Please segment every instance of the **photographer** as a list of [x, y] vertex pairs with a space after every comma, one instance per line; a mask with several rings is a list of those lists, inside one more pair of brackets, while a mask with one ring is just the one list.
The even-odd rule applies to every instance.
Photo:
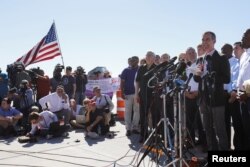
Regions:
[[54, 71], [53, 72], [53, 78], [50, 79], [50, 89], [51, 93], [55, 92], [57, 87], [57, 86], [62, 84], [62, 77], [61, 73], [64, 68], [64, 66], [59, 64], [58, 63], [55, 67]]
[[30, 111], [30, 107], [34, 104], [33, 91], [29, 86], [29, 84], [27, 80], [22, 80], [19, 88], [17, 94], [17, 98], [19, 99], [20, 109], [20, 110], [23, 114], [22, 125], [25, 129], [26, 130], [28, 130], [28, 116]]
[[20, 88], [21, 83], [23, 80], [27, 80], [29, 82], [31, 81], [31, 77], [29, 75], [25, 70], [25, 69], [24, 65], [20, 62], [19, 62], [14, 66], [15, 68], [15, 74], [16, 72], [15, 77], [15, 86], [16, 88]]
[[75, 99], [77, 104], [82, 104], [83, 99], [85, 99], [86, 83], [87, 85], [88, 81], [86, 74], [84, 70], [81, 66], [78, 66], [75, 72], [76, 86], [76, 92]]
[[31, 77], [29, 75], [25, 70], [25, 68], [22, 62], [15, 62], [15, 63], [8, 65], [7, 66], [7, 70], [6, 70], [8, 74], [8, 77], [10, 80], [9, 84], [11, 88], [14, 87], [19, 88], [20, 85], [22, 80], [27, 80], [29, 82], [31, 81]]

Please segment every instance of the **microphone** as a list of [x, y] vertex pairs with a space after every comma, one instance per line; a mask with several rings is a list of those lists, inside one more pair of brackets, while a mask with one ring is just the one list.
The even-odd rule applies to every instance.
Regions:
[[189, 83], [194, 74], [192, 73], [190, 73], [186, 82], [185, 84], [187, 87]]
[[164, 71], [173, 66], [174, 61], [178, 58], [176, 56], [174, 57], [168, 61], [168, 62], [167, 66], [162, 66], [161, 68], [157, 69], [158, 70], [154, 73], [158, 74], [162, 72], [163, 71]]
[[182, 74], [185, 70], [187, 65], [186, 64], [185, 62], [179, 62], [181, 63], [177, 66], [176, 71], [177, 76], [178, 75], [182, 75]]
[[207, 70], [208, 72], [212, 72], [212, 59], [211, 55], [207, 55], [205, 59], [207, 63]]
[[158, 72], [157, 73], [160, 71], [163, 71], [160, 69], [162, 69], [169, 66], [169, 64], [172, 64], [177, 58], [178, 57], [174, 57], [168, 61], [162, 63], [158, 65], [144, 74], [144, 76], [146, 76], [150, 74]]
[[154, 73], [162, 67], [166, 66], [168, 63], [169, 62], [164, 62], [156, 66], [150, 70], [145, 73], [144, 76], [146, 76], [150, 74]]

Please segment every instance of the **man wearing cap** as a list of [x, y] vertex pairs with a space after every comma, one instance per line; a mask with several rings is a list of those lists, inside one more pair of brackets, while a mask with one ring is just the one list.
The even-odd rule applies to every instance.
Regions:
[[102, 111], [103, 111], [105, 121], [105, 125], [107, 129], [108, 132], [109, 130], [109, 123], [111, 119], [111, 111], [113, 110], [114, 106], [113, 102], [112, 101], [108, 95], [104, 94], [101, 93], [101, 88], [98, 86], [97, 86], [93, 88], [93, 92], [95, 96], [91, 99], [94, 100], [96, 104], [96, 108], [101, 110]]
[[69, 124], [70, 117], [69, 102], [69, 98], [67, 94], [65, 93], [64, 88], [62, 85], [58, 85], [56, 91], [57, 92], [55, 92], [43, 97], [39, 100], [39, 104], [41, 105], [42, 109], [50, 109], [48, 110], [56, 114], [59, 120], [64, 118], [64, 120], [65, 124]]
[[62, 83], [64, 87], [64, 89], [66, 93], [69, 97], [71, 100], [71, 98], [75, 98], [76, 86], [76, 80], [74, 76], [73, 76], [71, 72], [72, 72], [72, 67], [68, 66], [66, 68], [66, 73], [62, 78]]

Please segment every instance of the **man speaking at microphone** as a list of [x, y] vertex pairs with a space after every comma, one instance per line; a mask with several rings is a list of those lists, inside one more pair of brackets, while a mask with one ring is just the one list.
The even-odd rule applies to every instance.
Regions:
[[224, 150], [229, 150], [228, 146], [227, 135], [225, 125], [225, 101], [223, 84], [230, 83], [230, 66], [228, 61], [225, 56], [220, 56], [218, 52], [217, 52], [214, 47], [216, 40], [216, 36], [214, 32], [208, 31], [203, 34], [202, 40], [202, 44], [206, 52], [205, 57], [203, 61], [202, 60], [203, 64], [198, 65], [197, 70], [194, 76], [194, 80], [199, 83], [199, 91], [200, 105], [199, 103], [201, 113], [202, 121], [204, 128], [205, 128], [208, 148], [209, 151]]

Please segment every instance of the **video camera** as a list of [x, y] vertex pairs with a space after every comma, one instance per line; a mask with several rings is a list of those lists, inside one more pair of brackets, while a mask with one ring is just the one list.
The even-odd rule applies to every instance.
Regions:
[[78, 66], [76, 70], [76, 75], [82, 75], [86, 73], [84, 69], [80, 66]]
[[19, 71], [20, 72], [25, 69], [24, 64], [21, 62], [15, 62], [15, 63], [7, 65], [7, 69], [6, 70], [8, 74], [8, 76], [10, 80], [10, 87], [14, 87], [16, 80], [16, 75]]
[[54, 71], [58, 73], [61, 73], [64, 68], [64, 66], [59, 64], [58, 64], [55, 66], [55, 70]]

